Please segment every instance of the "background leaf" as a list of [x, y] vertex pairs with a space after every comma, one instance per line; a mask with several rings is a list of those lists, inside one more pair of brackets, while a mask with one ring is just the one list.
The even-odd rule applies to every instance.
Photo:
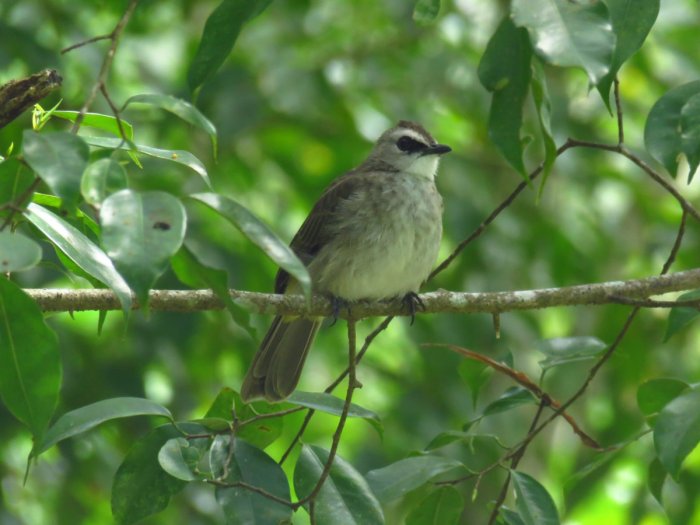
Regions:
[[120, 164], [111, 158], [100, 159], [88, 166], [83, 175], [81, 181], [81, 193], [86, 202], [93, 205], [98, 205], [110, 195], [127, 187], [127, 177], [126, 172]]
[[29, 238], [21, 234], [4, 231], [0, 231], [0, 273], [6, 273], [20, 271], [28, 269], [36, 265], [41, 259], [42, 252], [40, 246], [35, 242]]
[[[700, 314], [700, 312], [695, 308], [679, 306], [680, 307], [671, 308], [668, 318], [664, 340], [665, 343], [674, 335], [693, 322]], [[680, 301], [700, 299], [700, 290], [694, 290], [696, 291], [687, 292], [679, 295], [678, 300]]]
[[427, 25], [435, 21], [440, 11], [440, 0], [417, 0], [413, 12], [413, 18], [419, 25]]
[[[317, 393], [294, 391], [285, 401], [298, 406], [302, 406], [338, 416], [342, 414], [344, 404], [344, 400], [330, 394], [320, 392]], [[383, 432], [382, 422], [377, 414], [360, 406], [351, 403], [348, 412], [348, 417], [358, 417], [366, 420], [374, 427], [381, 436]]]
[[453, 486], [443, 486], [432, 492], [429, 496], [422, 500], [406, 518], [406, 525], [429, 525], [433, 524], [450, 525], [454, 525], [458, 524], [464, 505], [463, 497]]
[[677, 480], [679, 476], [682, 462], [700, 441], [700, 390], [694, 389], [676, 397], [663, 408], [659, 414], [654, 429], [654, 442], [658, 458], [666, 470], [670, 474]]
[[512, 471], [511, 475], [514, 488], [517, 496], [516, 503], [519, 514], [525, 525], [559, 525], [560, 522], [556, 507], [551, 497], [544, 487], [536, 480], [530, 476], [522, 472]]

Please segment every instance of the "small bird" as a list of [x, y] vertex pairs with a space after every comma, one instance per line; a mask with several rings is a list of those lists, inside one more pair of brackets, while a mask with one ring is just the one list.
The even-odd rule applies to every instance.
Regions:
[[[403, 120], [381, 135], [366, 160], [356, 168], [334, 180], [326, 189], [294, 237], [290, 246], [310, 272], [313, 292], [329, 296], [335, 304], [363, 299], [372, 300], [403, 298], [413, 313], [416, 306], [417, 292], [430, 273], [436, 260], [442, 236], [442, 199], [435, 185], [435, 178], [441, 155], [451, 151], [450, 147], [439, 143], [419, 124]], [[246, 401], [261, 398], [271, 401], [282, 400], [290, 395], [296, 387], [310, 346], [322, 320], [277, 316], [260, 345], [242, 385], [241, 398]], [[281, 268], [276, 275], [275, 292], [282, 294], [300, 293], [300, 285]]]

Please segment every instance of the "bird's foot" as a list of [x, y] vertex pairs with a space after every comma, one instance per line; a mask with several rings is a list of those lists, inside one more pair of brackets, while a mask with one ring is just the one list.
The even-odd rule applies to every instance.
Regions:
[[403, 303], [411, 318], [410, 325], [413, 326], [415, 319], [415, 313], [420, 310], [425, 310], [425, 306], [423, 302], [420, 298], [418, 294], [414, 292], [407, 292], [402, 299], [402, 303]]
[[331, 296], [330, 299], [332, 312], [331, 316], [333, 320], [329, 326], [335, 325], [340, 316], [340, 313], [342, 309], [346, 310], [349, 317], [352, 315], [350, 302], [346, 300], [336, 296]]

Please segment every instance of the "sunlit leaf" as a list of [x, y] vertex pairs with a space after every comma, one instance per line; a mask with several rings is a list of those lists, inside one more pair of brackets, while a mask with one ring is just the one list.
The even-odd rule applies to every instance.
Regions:
[[121, 418], [146, 415], [155, 416], [160, 416], [172, 419], [171, 413], [164, 407], [148, 399], [129, 397], [118, 397], [104, 400], [70, 411], [59, 418], [48, 430], [42, 442], [38, 444], [33, 454], [38, 455], [55, 444], [61, 441], [85, 432], [105, 422]]
[[409, 492], [427, 483], [438, 476], [454, 470], [466, 468], [461, 462], [453, 459], [432, 455], [419, 456], [406, 458], [382, 468], [370, 471], [365, 476], [373, 492], [382, 503], [386, 504], [401, 498]]
[[98, 205], [111, 194], [123, 189], [127, 188], [127, 179], [126, 172], [120, 164], [111, 158], [100, 159], [88, 166], [83, 175], [81, 182], [81, 192], [86, 202], [93, 205]]
[[512, 482], [516, 492], [516, 508], [525, 525], [559, 525], [560, 521], [556, 507], [551, 497], [544, 487], [536, 480], [523, 472], [511, 471]]
[[675, 479], [679, 478], [681, 466], [683, 461], [697, 445], [700, 440], [700, 390], [694, 389], [678, 396], [664, 406], [658, 416], [654, 429], [654, 443], [659, 460], [664, 467]]
[[200, 193], [189, 196], [207, 205], [233, 224], [250, 240], [265, 252], [275, 263], [288, 272], [299, 282], [305, 295], [309, 298], [311, 290], [311, 280], [306, 268], [296, 255], [292, 249], [288, 246], [261, 221], [242, 205], [231, 199], [214, 193]]
[[[99, 129], [111, 133], [118, 137], [122, 137], [117, 120], [116, 116], [94, 113], [85, 113], [80, 125]], [[68, 111], [58, 110], [53, 112], [54, 116], [74, 122], [76, 121], [79, 112], [75, 111]], [[133, 126], [124, 119], [120, 119], [121, 124], [125, 137], [129, 140], [133, 140]]]
[[[330, 472], [315, 501], [314, 512], [317, 525], [384, 525], [384, 519], [381, 507], [366, 480], [354, 467], [339, 456], [335, 456]], [[330, 453], [321, 447], [304, 445], [294, 471], [294, 485], [297, 495], [302, 498], [310, 494], [319, 479]]]
[[[696, 95], [700, 94], [700, 81], [694, 81], [669, 90], [655, 103], [650, 112], [647, 119], [644, 132], [645, 144], [648, 152], [666, 168], [671, 176], [676, 177], [678, 170], [679, 158], [681, 154], [685, 155], [689, 163], [698, 160], [698, 152], [700, 148], [700, 142], [697, 135], [697, 117], [691, 115], [696, 115], [697, 107], [695, 101], [686, 112], [686, 117], [682, 116], [685, 107]], [[689, 183], [697, 167], [697, 163], [691, 166], [689, 177]], [[683, 123], [687, 126], [695, 122], [694, 127], [684, 130]]]
[[480, 81], [484, 87], [493, 93], [489, 118], [489, 136], [506, 159], [523, 177], [527, 176], [523, 160], [523, 145], [520, 135], [523, 107], [529, 88], [531, 76], [530, 64], [532, 52], [526, 31], [515, 26], [510, 18], [505, 17], [489, 42], [478, 67], [478, 73]]
[[160, 465], [167, 473], [176, 478], [185, 481], [193, 481], [201, 477], [195, 474], [194, 469], [202, 454], [202, 450], [197, 447], [189, 440], [182, 437], [176, 437], [168, 440], [159, 451], [158, 456], [158, 461]]
[[[149, 156], [178, 163], [188, 167], [200, 175], [209, 188], [211, 185], [206, 168], [202, 162], [194, 155], [188, 151], [180, 150], [167, 150], [139, 144], [135, 144], [136, 151]], [[130, 146], [117, 138], [82, 136], [86, 143], [93, 146], [111, 149], [118, 149], [130, 151]]]
[[116, 270], [112, 262], [106, 254], [78, 230], [56, 215], [36, 204], [31, 202], [24, 215], [66, 255], [81, 268], [86, 272], [111, 288], [120, 301], [125, 314], [131, 309], [131, 291], [123, 278]]
[[607, 346], [604, 342], [595, 337], [585, 336], [578, 336], [576, 337], [568, 337], [548, 339], [537, 342], [537, 349], [546, 355], [546, 359], [540, 361], [539, 363], [543, 370], [562, 365], [580, 361], [592, 359], [599, 355], [606, 350]]
[[42, 251], [40, 246], [36, 242], [21, 234], [7, 231], [0, 231], [0, 274], [25, 270], [34, 267], [41, 259]]
[[[302, 406], [338, 416], [343, 412], [344, 400], [329, 394], [320, 392], [316, 393], [308, 392], [294, 391], [285, 401], [295, 405]], [[351, 404], [348, 410], [348, 417], [356, 417], [364, 419], [370, 423], [377, 431], [381, 436], [383, 433], [383, 427], [379, 416], [373, 412], [355, 404]]]
[[204, 29], [197, 51], [188, 71], [188, 83], [191, 91], [195, 91], [198, 87], [212, 77], [229, 55], [244, 24], [253, 19], [266, 9], [272, 0], [223, 0], [211, 14], [207, 20]]
[[157, 94], [139, 94], [131, 97], [124, 103], [123, 109], [126, 109], [129, 104], [136, 103], [146, 104], [155, 106], [172, 113], [187, 122], [205, 131], [210, 137], [212, 144], [215, 159], [217, 155], [217, 132], [215, 127], [212, 122], [208, 119], [193, 105], [181, 99], [169, 95]]
[[108, 255], [137, 295], [142, 307], [146, 307], [149, 291], [155, 281], [166, 269], [170, 259], [180, 247], [184, 238], [186, 221], [185, 211], [180, 201], [170, 194], [158, 191], [139, 193], [129, 190], [123, 190], [110, 196], [103, 202], [101, 211], [102, 233], [102, 242]]
[[535, 50], [547, 63], [562, 67], [579, 67], [585, 70], [592, 84], [597, 84], [604, 75], [609, 72], [615, 41], [615, 37], [606, 4], [602, 1], [590, 2], [574, 2], [570, 0], [513, 0], [511, 7], [512, 18], [515, 24], [528, 30]]
[[66, 206], [71, 207], [77, 204], [80, 193], [80, 181], [84, 170], [88, 164], [89, 149], [84, 141], [79, 137], [67, 132], [37, 133], [26, 129], [23, 134], [23, 151], [25, 160], [30, 166], [64, 202]]
[[57, 404], [62, 373], [58, 341], [54, 332], [45, 324], [43, 316], [37, 304], [16, 285], [3, 276], [0, 276], [0, 396], [8, 410], [31, 430], [35, 440], [41, 440]]

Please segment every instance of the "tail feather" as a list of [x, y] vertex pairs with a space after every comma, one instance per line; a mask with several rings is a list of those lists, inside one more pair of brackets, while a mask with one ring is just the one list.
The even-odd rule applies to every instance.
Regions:
[[285, 321], [278, 315], [274, 320], [263, 341], [244, 380], [241, 390], [241, 397], [245, 401], [257, 398], [264, 398], [270, 401], [279, 401], [289, 396], [293, 391], [298, 383], [305, 360], [310, 346], [320, 325], [320, 321], [305, 319], [298, 319], [291, 321]]

